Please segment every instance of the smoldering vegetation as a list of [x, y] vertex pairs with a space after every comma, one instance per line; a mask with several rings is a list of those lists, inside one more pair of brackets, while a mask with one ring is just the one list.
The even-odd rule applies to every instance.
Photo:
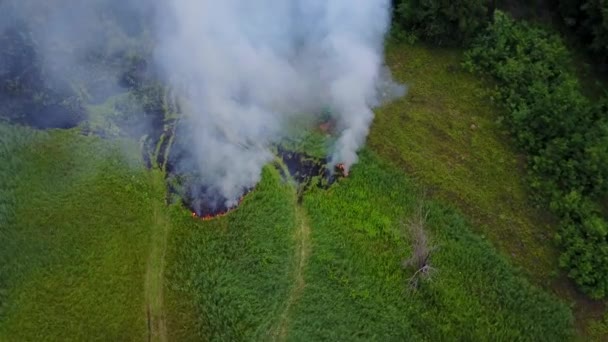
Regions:
[[390, 82], [390, 73], [383, 67], [383, 40], [389, 24], [391, 2], [385, 0], [363, 1], [289, 1], [267, 0], [251, 4], [245, 1], [232, 0], [220, 2], [181, 1], [163, 4], [159, 24], [160, 29], [156, 59], [184, 112], [193, 142], [190, 148], [198, 169], [214, 191], [223, 195], [229, 204], [237, 199], [242, 189], [254, 186], [259, 180], [261, 167], [273, 158], [271, 147], [283, 137], [285, 124], [295, 117], [317, 115], [327, 108], [337, 125], [337, 139], [328, 158], [329, 168], [343, 162], [347, 170], [357, 159], [357, 152], [364, 142], [373, 117], [372, 107], [383, 100], [402, 95], [405, 89]]
[[[8, 0], [0, 3], [0, 42], [4, 48], [0, 51], [0, 118], [38, 128], [69, 128], [81, 125], [85, 130], [103, 134], [141, 133], [149, 127], [149, 112], [143, 108], [141, 89], [146, 87], [146, 80], [152, 78], [153, 68], [148, 68], [151, 43], [144, 22], [151, 14], [143, 10], [139, 1], [89, 1], [85, 3], [67, 0], [38, 1], [34, 0], [15, 1]], [[132, 92], [131, 96], [123, 96], [119, 102], [111, 99]], [[106, 110], [99, 115], [99, 107], [105, 106]], [[114, 131], [107, 129], [110, 125], [116, 126]]]
[[[0, 41], [5, 48], [0, 52], [0, 119], [44, 129], [80, 127], [83, 133], [107, 136], [128, 136], [142, 142], [146, 163], [151, 167], [158, 161], [180, 174], [194, 175], [185, 192], [194, 202], [203, 199], [213, 207], [226, 208], [234, 206], [245, 191], [254, 187], [260, 179], [262, 167], [273, 159], [276, 146], [285, 136], [285, 125], [302, 116], [320, 118], [328, 113], [335, 125], [335, 143], [324, 162], [326, 170], [341, 162], [348, 168], [357, 161], [357, 152], [363, 144], [373, 117], [372, 107], [404, 93], [405, 88], [392, 82], [389, 70], [383, 67], [383, 42], [390, 20], [390, 0], [352, 1], [265, 0], [254, 4], [239, 0], [218, 2], [186, 0], [168, 3], [152, 0], [96, 0], [83, 3], [74, 0], [26, 1], [6, 0], [0, 4]], [[176, 131], [182, 138], [174, 149], [170, 146]], [[182, 124], [178, 130], [174, 125], [178, 117]]]
[[[235, 208], [245, 196], [252, 191], [255, 187], [243, 187], [239, 189], [237, 201], [231, 202], [220, 192], [209, 186], [209, 182], [196, 166], [187, 162], [194, 162], [192, 146], [189, 135], [183, 132], [188, 130], [187, 121], [174, 122], [175, 127], [165, 125], [170, 128], [163, 133], [156, 156], [155, 165], [164, 170], [168, 188], [167, 203], [173, 203], [180, 202], [192, 212], [194, 216], [202, 218], [211, 218], [228, 212]], [[305, 192], [312, 187], [328, 188], [340, 177], [328, 168], [328, 159], [308, 154], [295, 144], [287, 144], [283, 142], [272, 146], [276, 170], [278, 170], [284, 182], [291, 182], [296, 187], [299, 202]]]
[[48, 82], [44, 77], [40, 57], [36, 50], [35, 40], [27, 33], [25, 23], [15, 22], [14, 26], [6, 27], [0, 34], [0, 82], [0, 117], [19, 123], [30, 125], [37, 128], [67, 128], [76, 126], [84, 117], [81, 104], [76, 94], [65, 85], [60, 82]]

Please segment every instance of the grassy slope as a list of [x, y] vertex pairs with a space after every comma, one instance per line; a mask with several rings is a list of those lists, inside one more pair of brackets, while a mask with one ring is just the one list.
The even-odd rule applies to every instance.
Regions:
[[[318, 190], [305, 196], [304, 205], [310, 217], [311, 231], [311, 256], [305, 277], [307, 285], [302, 298], [295, 308], [288, 340], [308, 341], [313, 340], [461, 340], [465, 341], [512, 340], [559, 341], [569, 337], [569, 309], [538, 290], [531, 287], [521, 276], [515, 275], [510, 265], [495, 252], [487, 242], [473, 235], [462, 217], [455, 211], [433, 202], [422, 201], [419, 191], [408, 178], [393, 168], [383, 164], [373, 155], [365, 153], [360, 164], [353, 169], [352, 176], [326, 192]], [[407, 280], [414, 270], [403, 270], [400, 263], [411, 254], [409, 234], [404, 224], [413, 216], [420, 205], [429, 211], [427, 228], [433, 244], [438, 247], [432, 257], [432, 265], [438, 270], [431, 281], [423, 283], [418, 292], [407, 292]]]
[[144, 291], [144, 277], [148, 252], [149, 230], [152, 225], [152, 202], [162, 200], [163, 188], [151, 186], [151, 174], [146, 172], [138, 158], [137, 147], [128, 144], [110, 143], [97, 138], [81, 136], [71, 131], [34, 132], [26, 128], [8, 127], [2, 124], [0, 128], [1, 149], [0, 157], [3, 161], [0, 167], [2, 208], [0, 212], [0, 272], [2, 279], [0, 286], [0, 340], [14, 341], [29, 340], [143, 340], [147, 334]]
[[500, 129], [498, 110], [490, 106], [491, 100], [484, 89], [487, 85], [472, 76], [459, 70], [460, 51], [404, 45], [388, 47], [387, 60], [397, 80], [410, 84], [409, 94], [405, 98], [379, 109], [369, 141], [370, 146], [385, 159], [405, 170], [432, 190], [436, 195], [457, 205], [472, 222], [476, 232], [486, 237], [526, 273], [532, 281], [557, 293], [567, 301], [573, 303], [579, 329], [583, 332], [590, 320], [602, 314], [602, 306], [588, 301], [574, 290], [570, 282], [562, 276], [557, 263], [558, 254], [553, 242], [555, 228], [546, 214], [532, 207], [526, 193], [525, 173], [521, 159], [512, 149], [507, 136]]
[[552, 241], [554, 231], [528, 203], [524, 177], [517, 156], [509, 146], [506, 136], [501, 133], [495, 108], [489, 107], [490, 99], [485, 96], [483, 83], [472, 76], [458, 70], [461, 57], [457, 51], [425, 48], [418, 46], [401, 46], [388, 48], [387, 59], [396, 79], [410, 86], [408, 96], [378, 110], [369, 141], [370, 146], [383, 157], [406, 170], [444, 198], [454, 202], [470, 217], [479, 232], [489, 237], [501, 250], [510, 254], [517, 264], [537, 280], [548, 282], [551, 275], [557, 268], [556, 253]]
[[191, 218], [187, 211], [177, 206], [172, 207], [173, 227], [167, 258], [167, 300], [168, 328], [170, 340], [180, 341], [209, 340], [222, 340], [226, 341], [267, 339], [274, 331], [292, 286], [292, 270], [295, 265], [295, 241], [294, 236], [296, 225], [294, 191], [287, 185], [282, 183], [277, 171], [269, 167], [263, 171], [263, 180], [252, 193], [246, 196], [242, 205], [228, 216], [210, 221], [203, 221]]
[[473, 235], [460, 214], [434, 202], [423, 202], [429, 211], [429, 233], [439, 248], [433, 258], [433, 265], [439, 270], [432, 282], [424, 283], [418, 293], [408, 293], [406, 284], [412, 270], [401, 270], [401, 263], [410, 253], [410, 238], [403, 224], [421, 203], [421, 194], [409, 179], [393, 167], [381, 163], [376, 156], [365, 153], [361, 162], [353, 171], [353, 176], [327, 191], [315, 188], [305, 196], [303, 207], [297, 206], [292, 188], [281, 183], [275, 170], [265, 168], [263, 181], [238, 210], [223, 218], [207, 222], [192, 219], [185, 210], [177, 206], [172, 208], [174, 229], [170, 240], [167, 264], [168, 331], [171, 340], [354, 340], [461, 340], [520, 339], [553, 341], [568, 339], [572, 320], [568, 308], [530, 285], [483, 240]]
[[[182, 228], [176, 235], [169, 268], [177, 270], [170, 277], [172, 305], [170, 330], [179, 339], [242, 339], [261, 338], [280, 312], [274, 309], [282, 299], [291, 306], [279, 316], [280, 327], [279, 340], [285, 337], [289, 340], [359, 339], [364, 340], [489, 340], [493, 339], [558, 340], [568, 339], [571, 324], [567, 307], [533, 287], [483, 239], [476, 237], [460, 214], [436, 203], [422, 200], [423, 196], [407, 177], [368, 153], [356, 168], [351, 178], [327, 192], [318, 190], [306, 196], [303, 207], [294, 211], [307, 212], [311, 240], [303, 280], [304, 290], [298, 290], [299, 278], [291, 285], [297, 299], [293, 302], [282, 293], [269, 301], [273, 303], [255, 321], [252, 309], [260, 299], [235, 295], [244, 288], [251, 291], [242, 278], [251, 276], [249, 268], [244, 275], [224, 266], [229, 275], [217, 274], [216, 269], [228, 260], [237, 264], [244, 260], [259, 260], [259, 255], [238, 253], [243, 247], [230, 248], [238, 238], [219, 228], [239, 233], [239, 219], [226, 218], [208, 223], [192, 222], [181, 209], [175, 212]], [[413, 48], [414, 52], [438, 65], [427, 77], [441, 76], [445, 82], [460, 81], [449, 90], [451, 105], [475, 118], [477, 137], [468, 137], [466, 148], [478, 148], [472, 154], [476, 159], [454, 173], [454, 168], [445, 167], [446, 157], [461, 159], [454, 141], [421, 130], [418, 135], [404, 135], [391, 150], [406, 153], [416, 149], [407, 144], [425, 144], [433, 149], [419, 152], [417, 162], [427, 162], [429, 178], [416, 177], [428, 186], [434, 178], [463, 179], [467, 182], [446, 192], [445, 181], [434, 184], [442, 197], [463, 205], [459, 191], [471, 206], [462, 206], [478, 224], [487, 224], [487, 215], [494, 216], [491, 203], [500, 203], [507, 211], [503, 220], [532, 230], [527, 236], [540, 251], [544, 264], [536, 265], [546, 279], [555, 267], [551, 244], [534, 237], [535, 213], [526, 207], [527, 201], [516, 155], [507, 147], [495, 123], [489, 106], [478, 108], [486, 100], [471, 92], [482, 93], [480, 83], [469, 76], [445, 69], [458, 63], [458, 54], [442, 51], [431, 56], [424, 48]], [[405, 284], [412, 270], [403, 271], [399, 264], [410, 254], [410, 242], [402, 222], [408, 221], [421, 201], [430, 209], [429, 230], [439, 248], [432, 262], [440, 270], [432, 282], [424, 285], [417, 294], [407, 293]], [[380, 148], [378, 136], [383, 135], [382, 118], [392, 133], [412, 129], [390, 114], [409, 105], [409, 98], [380, 110], [378, 121], [372, 132], [372, 145], [383, 157], [396, 158]], [[428, 113], [417, 113], [425, 125], [456, 125], [461, 135], [466, 135], [472, 123], [460, 123], [457, 114], [443, 121], [437, 121], [440, 111]], [[323, 155], [324, 139], [314, 134], [305, 136], [304, 143], [294, 142], [295, 146], [314, 155]], [[244, 323], [240, 326], [217, 313], [217, 303], [222, 303], [224, 311], [237, 313]], [[503, 235], [509, 235], [507, 224], [503, 222], [501, 235], [488, 235], [494, 243]], [[499, 197], [506, 180], [510, 207]], [[402, 49], [391, 56], [394, 63], [409, 55]], [[491, 189], [475, 189], [491, 178]], [[419, 60], [408, 67], [410, 71], [425, 63]], [[474, 200], [494, 201], [481, 204], [485, 211], [479, 209]], [[295, 264], [291, 270], [283, 268], [283, 276], [294, 273]], [[452, 148], [453, 154], [441, 154], [443, 148]], [[263, 229], [252, 224], [246, 231]], [[418, 77], [430, 71], [422, 68]], [[426, 83], [426, 89], [439, 85]], [[469, 114], [471, 108], [477, 108], [477, 112]], [[399, 168], [405, 164], [393, 161]], [[294, 225], [290, 220], [281, 224]], [[496, 164], [495, 158], [505, 158]], [[488, 228], [476, 228], [483, 232]]]
[[[69, 132], [33, 133], [28, 129], [19, 134], [0, 125], [0, 157], [10, 162], [0, 165], [0, 220], [0, 258], [0, 340], [40, 339], [55, 340], [140, 340], [146, 337], [146, 309], [159, 321], [165, 321], [169, 340], [244, 340], [272, 338], [276, 331], [294, 341], [325, 338], [463, 340], [516, 339], [558, 340], [568, 334], [568, 313], [565, 307], [528, 285], [484, 240], [473, 235], [461, 215], [436, 203], [425, 201], [410, 179], [378, 160], [385, 158], [413, 173], [425, 184], [434, 186], [442, 198], [456, 201], [482, 232], [504, 251], [511, 252], [525, 271], [540, 270], [532, 279], [547, 282], [554, 267], [549, 240], [541, 241], [534, 211], [528, 210], [515, 156], [501, 140], [489, 107], [480, 107], [481, 85], [475, 80], [450, 68], [459, 62], [457, 53], [408, 47], [389, 51], [388, 59], [398, 78], [411, 84], [409, 97], [380, 110], [370, 140], [375, 153], [366, 153], [351, 178], [327, 192], [317, 190], [306, 196], [303, 207], [297, 209], [293, 189], [281, 182], [275, 169], [265, 168], [263, 181], [238, 210], [226, 217], [208, 222], [194, 221], [182, 207], [172, 206], [170, 219], [158, 215], [163, 192], [158, 172], [147, 174], [138, 163], [126, 164], [114, 144]], [[410, 241], [402, 223], [408, 220], [421, 202], [430, 210], [428, 230], [439, 248], [431, 260], [439, 272], [415, 294], [405, 292], [405, 283], [412, 270], [402, 271], [399, 263], [410, 254]], [[298, 215], [306, 215], [311, 238], [306, 266], [299, 264]], [[154, 234], [168, 234], [165, 289], [158, 288], [163, 272], [164, 241]], [[306, 149], [321, 150], [324, 146], [312, 140]], [[303, 281], [297, 279], [300, 266], [304, 271]], [[540, 265], [530, 262], [538, 254]], [[155, 248], [149, 250], [150, 235]]]

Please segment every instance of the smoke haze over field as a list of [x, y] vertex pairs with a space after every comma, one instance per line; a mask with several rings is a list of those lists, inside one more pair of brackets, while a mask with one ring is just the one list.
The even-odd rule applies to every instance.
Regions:
[[[235, 200], [245, 188], [253, 186], [259, 179], [262, 166], [272, 159], [269, 145], [281, 137], [282, 126], [295, 115], [315, 115], [328, 107], [337, 123], [339, 135], [331, 157], [331, 163], [345, 163], [348, 168], [357, 161], [357, 151], [363, 145], [373, 118], [372, 106], [379, 102], [378, 90], [383, 72], [383, 41], [390, 22], [390, 0], [266, 0], [254, 1], [238, 0], [210, 1], [179, 0], [166, 3], [160, 12], [161, 34], [156, 56], [191, 123], [192, 148], [203, 178], [229, 200]], [[405, 89], [391, 87], [401, 94]]]
[[[183, 114], [180, 134], [187, 135], [189, 160], [184, 160], [180, 168], [195, 168], [213, 193], [220, 193], [232, 204], [246, 188], [254, 186], [259, 180], [262, 167], [274, 157], [268, 148], [282, 137], [286, 123], [300, 115], [318, 115], [328, 108], [336, 124], [338, 137], [330, 157], [331, 164], [344, 163], [348, 168], [357, 161], [357, 152], [364, 143], [373, 117], [372, 107], [388, 97], [402, 95], [405, 89], [390, 82], [390, 73], [383, 66], [383, 43], [390, 21], [391, 0], [179, 0], [171, 1], [149, 0], [94, 0], [85, 2], [74, 0], [0, 0], [0, 31], [11, 25], [26, 25], [31, 35], [31, 45], [38, 49], [45, 78], [72, 90], [82, 88], [91, 102], [102, 102], [111, 94], [122, 91], [116, 82], [122, 67], [112, 64], [112, 57], [152, 51], [155, 66], [169, 86]], [[90, 64], [99, 55], [105, 55], [103, 64]]]

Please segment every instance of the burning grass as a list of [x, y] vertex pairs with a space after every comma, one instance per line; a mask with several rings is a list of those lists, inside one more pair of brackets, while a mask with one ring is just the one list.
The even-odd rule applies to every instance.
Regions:
[[282, 162], [286, 169], [280, 169], [283, 173], [285, 179], [289, 178], [295, 181], [299, 187], [306, 188], [315, 185], [326, 189], [336, 181], [336, 175], [327, 167], [328, 161], [326, 158], [317, 158], [303, 151], [289, 150], [281, 146], [277, 146], [277, 156]]
[[230, 201], [217, 190], [209, 185], [197, 174], [195, 169], [191, 170], [186, 170], [178, 167], [181, 158], [189, 158], [181, 153], [170, 155], [167, 161], [165, 175], [168, 190], [168, 203], [180, 203], [189, 210], [193, 218], [199, 218], [206, 221], [225, 216], [229, 213], [237, 208], [242, 202], [245, 196], [253, 190], [253, 188], [244, 188], [239, 198], [235, 201]]
[[[168, 203], [180, 203], [190, 211], [192, 217], [206, 221], [225, 216], [236, 209], [244, 199], [255, 188], [243, 188], [240, 196], [236, 201], [225, 198], [221, 193], [198, 174], [196, 165], [186, 137], [180, 135], [180, 127], [178, 121], [172, 121], [165, 125], [165, 132], [160, 139], [155, 150], [151, 152], [151, 145], [144, 146], [144, 155], [156, 156], [155, 166], [165, 171], [168, 190]], [[292, 138], [284, 140], [273, 148], [277, 158], [276, 166], [285, 180], [295, 181], [299, 195], [312, 186], [327, 188], [335, 182], [337, 178], [345, 176], [344, 168], [339, 165], [333, 171], [328, 168], [328, 161], [326, 157], [330, 138], [315, 131], [299, 129]]]
[[185, 207], [192, 212], [192, 217], [201, 219], [207, 221], [225, 216], [236, 209], [243, 201], [246, 195], [254, 189], [247, 189], [234, 205], [230, 205], [226, 204], [226, 200], [222, 195], [211, 190], [203, 184], [194, 185], [198, 189], [193, 190], [191, 185], [182, 201]]

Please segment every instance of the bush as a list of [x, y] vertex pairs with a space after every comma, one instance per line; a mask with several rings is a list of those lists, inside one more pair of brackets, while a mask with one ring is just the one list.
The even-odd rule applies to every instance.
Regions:
[[488, 20], [488, 11], [485, 0], [460, 0], [450, 1], [442, 0], [438, 1], [434, 0], [402, 0], [396, 2], [395, 20], [396, 24], [411, 32], [422, 39], [431, 41], [438, 44], [453, 44], [469, 42], [479, 30], [487, 24]]
[[564, 249], [560, 257], [560, 265], [569, 270], [568, 274], [582, 290], [594, 298], [604, 298], [608, 293], [608, 250], [608, 223], [600, 215], [595, 205], [586, 198], [583, 198], [578, 192], [572, 192], [563, 198], [552, 203], [553, 210], [562, 214], [561, 228], [557, 239]]
[[520, 147], [528, 153], [531, 184], [537, 197], [551, 204], [551, 208], [561, 221], [558, 240], [564, 249], [560, 261], [583, 291], [595, 298], [605, 297], [608, 292], [608, 224], [592, 201], [608, 191], [608, 125], [606, 121], [608, 105], [605, 101], [594, 107], [582, 94], [576, 77], [568, 68], [570, 57], [563, 43], [557, 36], [524, 23], [516, 22], [500, 12], [496, 12], [494, 23], [476, 39], [472, 48], [466, 53], [465, 67], [492, 76], [498, 83], [497, 98], [499, 103], [505, 106], [509, 113], [505, 121]]

